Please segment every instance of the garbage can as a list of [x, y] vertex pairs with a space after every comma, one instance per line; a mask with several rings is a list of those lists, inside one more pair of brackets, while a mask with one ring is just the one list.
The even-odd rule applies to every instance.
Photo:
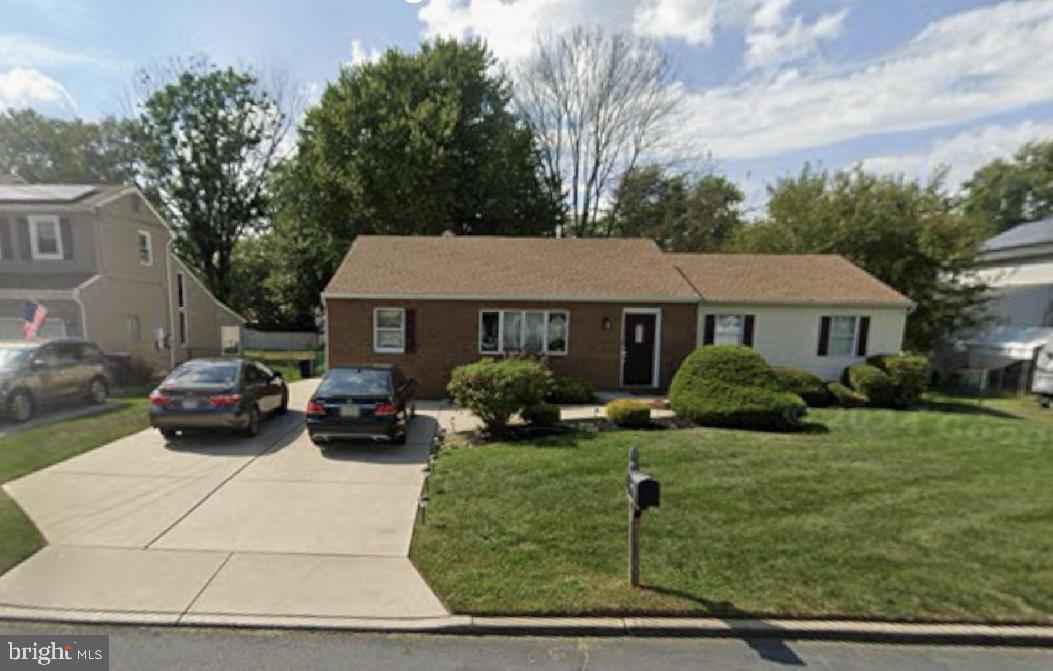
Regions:
[[309, 378], [313, 377], [313, 359], [301, 359], [299, 362], [299, 369], [301, 378]]

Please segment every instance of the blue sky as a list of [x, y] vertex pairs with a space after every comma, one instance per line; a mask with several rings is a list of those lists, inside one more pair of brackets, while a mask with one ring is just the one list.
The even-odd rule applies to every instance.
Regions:
[[681, 120], [670, 132], [675, 143], [712, 155], [715, 168], [742, 182], [754, 204], [762, 201], [765, 182], [798, 170], [805, 160], [835, 168], [862, 162], [868, 169], [925, 177], [940, 164], [948, 164], [955, 184], [991, 158], [1009, 154], [1024, 141], [1053, 136], [1053, 1], [911, 0], [419, 0], [336, 1], [332, 0], [183, 0], [176, 2], [116, 0], [5, 0], [0, 15], [0, 105], [32, 106], [48, 113], [92, 118], [121, 111], [135, 69], [174, 56], [203, 52], [219, 62], [282, 70], [315, 94], [344, 64], [371, 58], [390, 45], [410, 50], [423, 38], [436, 34], [484, 36], [499, 57], [512, 64], [528, 52], [532, 34], [582, 23], [594, 23], [656, 39], [672, 54], [685, 94]]

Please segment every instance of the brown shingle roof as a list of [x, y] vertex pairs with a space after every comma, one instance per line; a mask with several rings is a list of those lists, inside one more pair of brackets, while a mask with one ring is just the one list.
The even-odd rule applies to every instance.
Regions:
[[908, 298], [839, 255], [695, 254], [670, 254], [670, 258], [701, 295], [703, 301], [758, 303], [875, 304], [887, 303], [908, 306], [912, 304]]
[[324, 292], [329, 295], [401, 297], [466, 298], [613, 300], [617, 299], [692, 302], [699, 297], [651, 240], [637, 239], [570, 239], [482, 236], [358, 236]]

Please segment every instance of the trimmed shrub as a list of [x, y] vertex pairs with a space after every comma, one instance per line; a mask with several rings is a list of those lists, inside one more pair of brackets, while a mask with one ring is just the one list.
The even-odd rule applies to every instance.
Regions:
[[784, 390], [796, 394], [802, 398], [809, 407], [825, 407], [830, 405], [833, 400], [822, 379], [813, 373], [804, 370], [788, 367], [772, 367]]
[[866, 397], [850, 389], [846, 386], [838, 382], [832, 382], [825, 385], [834, 402], [841, 407], [860, 407], [866, 405], [867, 401]]
[[483, 421], [486, 432], [492, 435], [501, 435], [506, 433], [510, 417], [526, 408], [539, 405], [550, 388], [552, 373], [538, 361], [526, 359], [484, 359], [475, 363], [457, 367], [452, 373], [447, 390], [456, 405], [469, 409]]
[[894, 396], [896, 406], [909, 407], [917, 403], [927, 387], [929, 372], [929, 362], [926, 357], [919, 355], [877, 355], [867, 359], [867, 363], [884, 371], [891, 379], [894, 386]]
[[806, 405], [800, 397], [784, 389], [778, 377], [761, 355], [751, 348], [740, 345], [710, 345], [697, 349], [684, 360], [671, 383], [669, 397], [672, 409], [680, 416], [708, 426], [778, 430], [792, 430], [800, 427], [800, 421], [806, 412]]
[[538, 427], [549, 427], [554, 426], [560, 422], [560, 410], [558, 406], [548, 403], [543, 402], [533, 406], [526, 407], [521, 413], [521, 417], [527, 424]]
[[633, 399], [617, 399], [605, 404], [605, 414], [609, 420], [619, 426], [630, 428], [641, 428], [650, 425], [651, 410], [650, 406], [643, 402]]
[[545, 399], [548, 403], [559, 404], [585, 404], [594, 402], [594, 389], [591, 383], [583, 379], [569, 376], [554, 376], [551, 388]]
[[877, 367], [866, 364], [854, 364], [846, 368], [844, 376], [850, 388], [865, 397], [869, 405], [876, 407], [893, 407], [895, 399], [895, 387], [891, 378], [883, 371]]

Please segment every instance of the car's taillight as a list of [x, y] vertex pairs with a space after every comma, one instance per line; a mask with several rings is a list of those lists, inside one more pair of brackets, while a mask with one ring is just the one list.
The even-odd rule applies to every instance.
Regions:
[[168, 400], [167, 396], [158, 390], [155, 390], [150, 393], [149, 398], [150, 404], [162, 406], [166, 404]]
[[312, 400], [307, 403], [306, 412], [309, 415], [322, 415], [326, 414], [325, 407], [320, 403], [316, 401]]
[[242, 394], [229, 393], [227, 394], [219, 394], [210, 396], [209, 399], [210, 404], [215, 407], [234, 405], [238, 404], [242, 399]]
[[374, 411], [374, 416], [394, 416], [397, 412], [397, 408], [395, 404], [387, 402], [376, 404]]

